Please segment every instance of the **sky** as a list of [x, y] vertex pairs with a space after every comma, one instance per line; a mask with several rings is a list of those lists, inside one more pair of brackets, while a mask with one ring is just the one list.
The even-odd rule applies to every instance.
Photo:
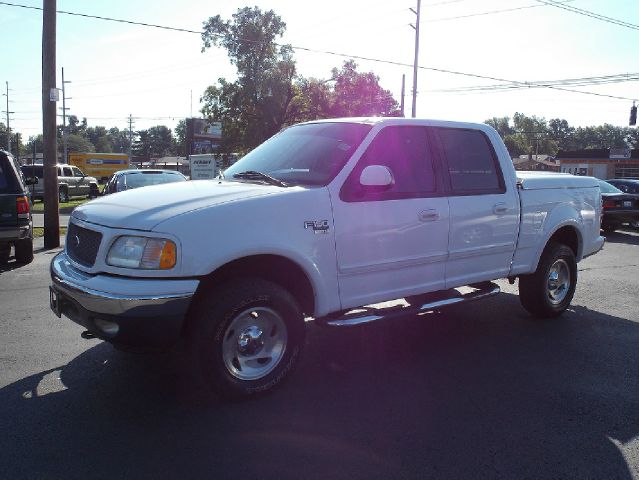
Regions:
[[[547, 118], [564, 118], [573, 126], [609, 124], [627, 126], [632, 99], [639, 99], [639, 80], [603, 84], [559, 87], [599, 94], [592, 95], [547, 88], [515, 88], [473, 91], [468, 88], [529, 82], [627, 74], [629, 78], [639, 78], [639, 0], [564, 0], [565, 5], [629, 23], [628, 27], [542, 4], [541, 0], [422, 0], [421, 7], [417, 117], [478, 122], [494, 117], [511, 116], [516, 112]], [[57, 13], [57, 54], [58, 88], [62, 87], [61, 70], [64, 66], [68, 114], [87, 118], [89, 126], [128, 128], [128, 117], [132, 114], [135, 130], [163, 124], [172, 129], [180, 119], [199, 115], [201, 93], [221, 77], [232, 80], [236, 73], [223, 49], [214, 47], [201, 53], [201, 35]], [[203, 22], [218, 14], [227, 19], [241, 7], [252, 6], [274, 10], [288, 25], [281, 42], [294, 45], [298, 73], [306, 77], [330, 78], [331, 69], [354, 57], [360, 71], [371, 71], [379, 76], [381, 85], [400, 100], [402, 75], [406, 75], [406, 113], [410, 114], [415, 36], [414, 25], [417, 0], [324, 0], [317, 3], [287, 0], [254, 0], [250, 3], [209, 0], [189, 0], [181, 3], [165, 0], [112, 0], [105, 2], [74, 0], [57, 0], [57, 10], [201, 31]], [[6, 95], [6, 81], [9, 87], [10, 126], [27, 138], [42, 132], [41, 73], [42, 11], [9, 5], [0, 0], [0, 91]], [[42, 0], [10, 0], [15, 5], [42, 7]], [[1, 96], [1, 111], [6, 111], [6, 96]], [[406, 66], [363, 59], [361, 57], [398, 63]], [[510, 81], [506, 82], [479, 78], [472, 75]], [[0, 121], [6, 123], [5, 112]]]

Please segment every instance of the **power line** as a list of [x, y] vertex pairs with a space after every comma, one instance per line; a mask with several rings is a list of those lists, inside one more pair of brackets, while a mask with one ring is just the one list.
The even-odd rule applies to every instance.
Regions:
[[634, 24], [610, 17], [599, 14], [583, 9], [563, 4], [553, 0], [535, 0], [538, 2], [545, 5], [555, 7], [574, 13], [609, 23], [621, 26], [635, 30], [639, 30], [639, 25]]
[[[411, 68], [414, 65], [401, 62], [357, 55], [353, 55], [337, 52], [322, 50], [299, 46], [289, 45], [294, 50], [328, 55], [351, 59]], [[59, 10], [58, 13], [121, 23], [156, 28], [173, 31], [197, 34], [202, 35], [203, 31], [196, 31], [188, 29], [120, 19], [109, 17], [84, 14]], [[433, 67], [419, 66], [418, 69], [441, 73], [496, 81], [521, 87], [527, 87], [528, 83], [524, 81], [518, 81], [495, 77]], [[592, 92], [562, 88], [555, 86], [544, 86], [544, 88], [550, 88], [555, 90], [610, 98], [622, 100], [635, 100], [630, 98], [596, 93]], [[35, 10], [42, 10], [42, 7], [37, 7], [0, 1], [0, 5], [4, 5]], [[568, 7], [563, 4], [550, 0], [535, 0], [541, 3], [560, 8], [566, 7], [566, 9], [575, 7]], [[251, 39], [241, 38], [240, 40], [255, 44], [262, 44], [263, 42]], [[634, 28], [639, 29], [639, 26], [628, 24]], [[611, 21], [616, 20], [609, 17], [603, 17]], [[285, 45], [273, 42], [277, 46], [283, 46]], [[598, 15], [584, 10], [584, 12], [594, 15]]]

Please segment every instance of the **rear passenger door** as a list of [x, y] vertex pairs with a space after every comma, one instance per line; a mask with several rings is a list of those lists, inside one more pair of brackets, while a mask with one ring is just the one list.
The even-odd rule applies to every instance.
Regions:
[[58, 170], [62, 170], [62, 176], [64, 177], [62, 180], [63, 183], [67, 184], [69, 196], [75, 196], [79, 195], [78, 188], [77, 179], [74, 178], [72, 168], [68, 166], [64, 166]]
[[519, 203], [515, 185], [506, 182], [496, 154], [487, 135], [482, 130], [438, 127], [432, 129], [434, 143], [445, 166], [445, 183], [449, 195], [450, 217], [449, 257], [446, 267], [446, 287], [450, 288], [503, 277], [508, 274], [518, 235], [519, 223]]

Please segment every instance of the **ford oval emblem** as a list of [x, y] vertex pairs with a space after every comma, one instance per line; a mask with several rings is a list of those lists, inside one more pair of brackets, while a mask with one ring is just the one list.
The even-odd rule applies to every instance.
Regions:
[[75, 242], [75, 246], [76, 248], [80, 246], [80, 239], [78, 235], [75, 235], [74, 238]]

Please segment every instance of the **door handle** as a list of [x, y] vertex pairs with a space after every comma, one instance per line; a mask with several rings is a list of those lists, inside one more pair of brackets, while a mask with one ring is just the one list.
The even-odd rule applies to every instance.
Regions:
[[425, 222], [430, 222], [435, 221], [439, 219], [439, 215], [437, 211], [433, 209], [429, 209], [427, 210], [421, 211], [419, 214], [419, 220]]
[[498, 203], [493, 206], [493, 212], [498, 215], [502, 215], [508, 212], [508, 207], [506, 203]]

